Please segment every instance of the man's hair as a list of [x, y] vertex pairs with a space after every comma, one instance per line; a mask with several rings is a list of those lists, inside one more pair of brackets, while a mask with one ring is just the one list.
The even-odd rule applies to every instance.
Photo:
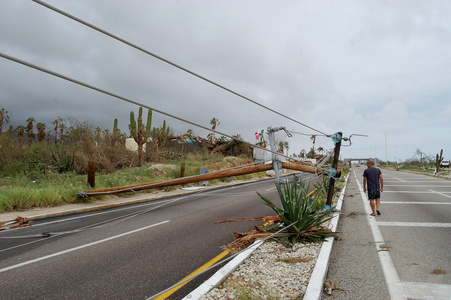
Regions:
[[370, 159], [368, 159], [367, 163], [373, 166], [375, 165], [374, 160]]

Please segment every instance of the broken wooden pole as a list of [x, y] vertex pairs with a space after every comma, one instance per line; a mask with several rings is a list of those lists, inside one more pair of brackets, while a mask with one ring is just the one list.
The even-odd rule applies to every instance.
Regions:
[[185, 163], [182, 163], [181, 166], [181, 177], [180, 175], [181, 178], [185, 177]]
[[294, 163], [282, 162], [282, 168], [298, 171], [307, 172], [307, 173], [322, 174], [323, 172], [323, 170], [319, 168], [312, 166], [305, 165], [299, 164]]
[[235, 176], [243, 175], [271, 170], [272, 168], [272, 164], [265, 164], [263, 165], [245, 166], [241, 168], [219, 171], [206, 174], [193, 176], [166, 181], [162, 181], [117, 187], [110, 188], [104, 189], [94, 190], [83, 192], [83, 196], [87, 196], [89, 197], [113, 194], [127, 192], [143, 190], [148, 189], [159, 188], [177, 185], [180, 185], [197, 182], [211, 180], [228, 177]]
[[88, 185], [92, 187], [93, 189], [95, 186], [95, 175], [96, 165], [94, 161], [89, 161], [88, 164], [88, 178], [87, 176]]

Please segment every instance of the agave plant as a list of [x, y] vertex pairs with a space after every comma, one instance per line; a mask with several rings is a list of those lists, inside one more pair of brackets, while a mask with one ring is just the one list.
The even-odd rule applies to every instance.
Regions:
[[[305, 242], [312, 242], [321, 241], [330, 236], [334, 236], [334, 233], [322, 225], [331, 218], [331, 215], [319, 213], [316, 194], [309, 194], [304, 182], [294, 180], [291, 182], [286, 183], [282, 186], [279, 182], [275, 182], [281, 204], [280, 208], [274, 203], [266, 197], [257, 193], [268, 206], [276, 212], [284, 226], [289, 226], [284, 233], [289, 233], [292, 244], [296, 241]], [[269, 230], [279, 227], [280, 223], [276, 223], [271, 226], [264, 229]]]

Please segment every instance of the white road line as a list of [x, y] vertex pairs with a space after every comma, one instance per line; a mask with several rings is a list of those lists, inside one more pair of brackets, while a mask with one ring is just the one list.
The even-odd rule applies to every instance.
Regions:
[[[429, 194], [436, 193], [438, 192], [426, 191], [387, 191], [384, 189], [383, 193], [404, 193], [421, 194]], [[446, 193], [451, 193], [451, 192], [443, 192]]]
[[398, 204], [396, 205], [403, 204], [413, 205], [417, 204], [422, 205], [427, 205], [431, 204], [432, 205], [451, 205], [451, 202], [410, 202], [392, 201], [381, 201], [381, 204]]
[[451, 223], [438, 223], [418, 222], [377, 222], [377, 225], [380, 226], [402, 227], [420, 227], [439, 228], [451, 228]]
[[443, 185], [385, 185], [384, 183], [384, 188], [387, 187], [419, 187], [428, 188], [437, 187], [444, 188], [448, 186]]
[[391, 299], [405, 299], [403, 293], [403, 289], [397, 272], [388, 251], [379, 251], [381, 250], [380, 246], [385, 244], [382, 235], [376, 222], [374, 218], [370, 218], [371, 209], [369, 205], [369, 201], [367, 201], [367, 197], [363, 190], [362, 186], [358, 180], [354, 170], [354, 175], [358, 185], [362, 198], [367, 216], [367, 220], [370, 226], [376, 246], [381, 263]]
[[399, 181], [404, 182], [405, 182], [403, 179], [396, 177], [393, 178]]
[[[141, 204], [137, 204], [128, 206], [128, 205], [123, 207], [115, 208], [105, 211], [94, 213], [85, 214], [73, 217], [62, 219], [60, 219], [53, 221], [42, 223], [37, 224], [33, 224], [33, 227], [43, 226], [48, 225], [70, 221], [76, 220], [79, 219], [87, 218], [95, 216], [117, 212], [125, 210], [134, 209], [144, 206], [150, 206], [169, 202], [174, 200], [167, 200], [161, 199], [161, 201], [156, 202], [152, 202]], [[187, 197], [181, 197], [178, 201]], [[156, 199], [152, 201], [156, 201], [160, 199]]]
[[445, 194], [447, 193], [451, 193], [449, 192], [439, 192], [432, 190], [428, 190], [431, 192], [441, 195], [446, 197], [451, 198], [451, 196]]
[[450, 299], [449, 295], [451, 295], [451, 285], [435, 284], [429, 283], [407, 282], [402, 283], [405, 293], [408, 298], [413, 299]]
[[43, 256], [32, 260], [27, 261], [14, 265], [0, 269], [0, 273], [21, 267], [27, 265], [35, 263], [44, 260], [68, 253], [85, 248], [109, 241], [115, 239], [132, 234], [154, 227], [170, 222], [170, 219], [165, 221], [161, 222], [144, 227], [134, 230], [117, 235], [107, 238], [90, 243], [79, 246], [58, 252], [48, 255]]

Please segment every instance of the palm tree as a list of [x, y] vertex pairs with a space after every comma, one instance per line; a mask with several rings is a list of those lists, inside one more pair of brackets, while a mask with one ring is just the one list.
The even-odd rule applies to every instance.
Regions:
[[10, 113], [3, 108], [1, 108], [0, 111], [0, 134], [2, 133], [2, 129], [5, 124], [9, 123], [10, 119], [9, 114], [7, 113]]
[[38, 137], [38, 141], [40, 142], [44, 141], [44, 140], [46, 136], [46, 124], [42, 123], [37, 123]]
[[313, 152], [311, 153], [312, 157], [310, 158], [315, 158], [316, 154], [315, 151], [316, 135], [312, 135], [311, 138], [313, 145], [313, 146], [310, 152]]
[[27, 126], [26, 130], [28, 138], [28, 144], [30, 147], [35, 137], [35, 134], [33, 129], [35, 120], [33, 117], [29, 117], [26, 121], [27, 121]]
[[61, 117], [57, 117], [52, 123], [55, 127], [54, 126], [55, 136], [54, 135], [55, 144], [59, 143], [58, 142], [58, 129], [59, 125], [62, 121], [62, 118]]
[[289, 144], [288, 140], [287, 142], [286, 140], [283, 144], [283, 145], [287, 152], [286, 151], [286, 156], [288, 156]]
[[280, 141], [278, 144], [279, 149], [278, 150], [279, 153], [283, 153], [284, 143], [283, 141]]
[[17, 126], [15, 130], [17, 133], [17, 135], [19, 139], [19, 142], [22, 146], [24, 136], [25, 128], [23, 125], [18, 125], [20, 126]]
[[186, 133], [187, 136], [189, 137], [193, 137], [194, 136], [194, 132], [193, 129], [188, 129]]
[[210, 123], [212, 126], [213, 133], [210, 137], [210, 141], [213, 145], [214, 142], [215, 132], [217, 125], [218, 127], [220, 123], [218, 119], [216, 118], [212, 118], [212, 121], [211, 119]]

